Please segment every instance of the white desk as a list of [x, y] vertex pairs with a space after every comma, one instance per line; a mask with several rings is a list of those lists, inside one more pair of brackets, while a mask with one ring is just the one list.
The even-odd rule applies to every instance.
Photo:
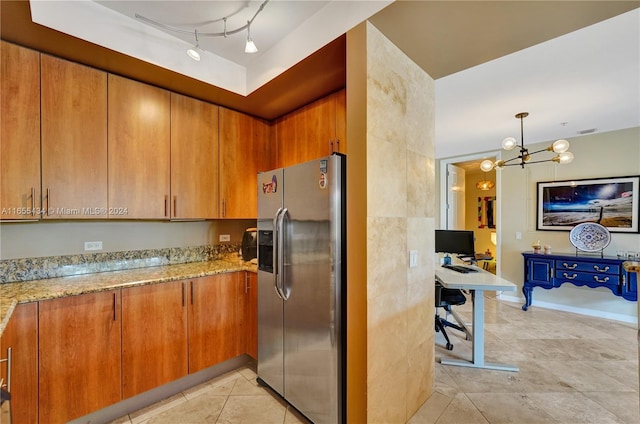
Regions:
[[436, 280], [442, 284], [445, 288], [467, 290], [471, 291], [473, 310], [472, 335], [472, 361], [442, 359], [441, 363], [447, 365], [453, 365], [509, 371], [518, 371], [518, 367], [510, 365], [491, 363], [485, 362], [484, 353], [484, 290], [497, 291], [516, 291], [516, 285], [506, 280], [475, 266], [463, 265], [475, 269], [479, 272], [472, 272], [465, 274], [450, 270], [441, 266], [437, 266], [435, 272]]

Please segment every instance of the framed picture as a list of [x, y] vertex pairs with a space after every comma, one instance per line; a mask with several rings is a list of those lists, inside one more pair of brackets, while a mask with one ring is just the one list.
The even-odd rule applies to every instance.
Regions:
[[639, 195], [640, 176], [620, 177], [549, 182], [537, 182], [537, 230], [551, 230], [570, 231], [575, 225], [586, 222], [592, 222], [601, 224], [611, 232], [632, 233], [638, 233]]
[[496, 198], [494, 195], [489, 197], [478, 197], [478, 228], [495, 228], [496, 215], [495, 210], [495, 206]]

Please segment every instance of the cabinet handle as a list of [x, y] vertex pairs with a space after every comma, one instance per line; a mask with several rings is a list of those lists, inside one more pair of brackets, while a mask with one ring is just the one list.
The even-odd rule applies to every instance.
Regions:
[[164, 197], [164, 216], [167, 217], [168, 217], [168, 197], [166, 194]]
[[575, 263], [571, 265], [566, 264], [568, 263], [563, 263], [563, 267], [569, 269], [574, 269], [579, 265]]
[[186, 282], [183, 282], [182, 285], [182, 305], [183, 307], [186, 306]]
[[[7, 351], [7, 357], [4, 359], [0, 359], [0, 363], [5, 362], [7, 362], [7, 381], [6, 385], [7, 391], [11, 392], [11, 379], [12, 357], [12, 348], [8, 346]], [[0, 387], [3, 387], [2, 380], [0, 380]]]
[[46, 207], [46, 215], [49, 215], [50, 201], [50, 190], [48, 187], [46, 190], [46, 200], [47, 198]]
[[600, 269], [598, 265], [594, 265], [593, 267], [596, 271], [601, 272], [606, 272], [610, 269], [609, 266], [606, 266], [602, 269]]
[[31, 189], [31, 200], [32, 206], [31, 210], [32, 212], [32, 216], [35, 216], [35, 189], [33, 186]]
[[245, 283], [245, 294], [247, 294], [249, 290], [248, 281], [248, 274], [249, 273], [245, 272], [245, 277], [244, 275]]
[[604, 277], [606, 278], [601, 279], [597, 276], [594, 276], [594, 280], [597, 282], [601, 283], [605, 283], [609, 281], [609, 277]]
[[336, 138], [335, 140], [337, 148], [337, 151], [340, 152], [340, 142], [339, 138]]
[[194, 302], [194, 286], [193, 281], [190, 281], [191, 300], [191, 303], [193, 306]]
[[177, 196], [174, 196], [173, 201], [173, 217], [177, 217]]
[[222, 216], [223, 218], [226, 217], [226, 201], [224, 198], [222, 201]]
[[575, 279], [576, 277], [577, 279], [577, 274], [572, 274], [574, 275], [570, 276], [566, 273], [563, 273], [564, 278], [571, 280]]
[[329, 141], [329, 152], [330, 154], [333, 153], [333, 139], [330, 138]]
[[117, 301], [116, 294], [114, 291], [113, 296], [113, 321], [117, 321]]

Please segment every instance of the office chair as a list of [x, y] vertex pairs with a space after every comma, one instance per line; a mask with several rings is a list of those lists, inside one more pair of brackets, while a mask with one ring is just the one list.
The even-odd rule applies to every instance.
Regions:
[[436, 309], [435, 324], [435, 332], [441, 331], [446, 340], [446, 350], [452, 350], [453, 346], [445, 329], [445, 327], [450, 327], [456, 329], [465, 333], [467, 340], [470, 340], [470, 335], [467, 329], [463, 327], [461, 322], [451, 309], [452, 306], [457, 306], [466, 303], [466, 298], [460, 289], [448, 289], [444, 287], [438, 282], [435, 283], [435, 308], [444, 308], [447, 313], [451, 313], [460, 325], [455, 324], [439, 316]]

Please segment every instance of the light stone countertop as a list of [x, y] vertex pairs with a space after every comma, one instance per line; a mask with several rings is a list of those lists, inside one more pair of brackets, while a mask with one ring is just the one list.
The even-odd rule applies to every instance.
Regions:
[[96, 292], [128, 287], [195, 278], [223, 273], [239, 271], [249, 271], [256, 272], [257, 266], [249, 262], [245, 262], [235, 254], [219, 260], [123, 270], [45, 279], [22, 282], [0, 283], [0, 336], [4, 330], [14, 309], [17, 304]]

